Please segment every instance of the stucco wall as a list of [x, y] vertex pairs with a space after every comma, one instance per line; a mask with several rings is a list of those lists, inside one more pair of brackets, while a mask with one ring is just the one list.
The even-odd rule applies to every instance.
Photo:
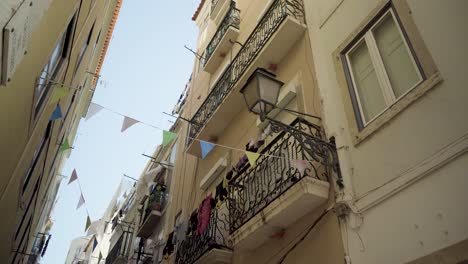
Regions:
[[[466, 169], [466, 156], [455, 159], [467, 150], [466, 138], [468, 125], [466, 121], [468, 92], [466, 88], [467, 77], [465, 63], [468, 57], [464, 50], [468, 43], [465, 26], [468, 22], [464, 10], [468, 10], [468, 2], [460, 0], [444, 1], [406, 0], [410, 10], [408, 14], [413, 20], [443, 80], [424, 95], [398, 114], [377, 131], [356, 146], [353, 141], [350, 126], [354, 124], [347, 118], [344, 97], [339, 83], [333, 53], [369, 15], [373, 10], [388, 1], [335, 1], [311, 0], [305, 2], [318, 85], [323, 102], [325, 126], [329, 136], [336, 136], [339, 149], [340, 162], [346, 186], [347, 200], [357, 197], [366, 202], [356, 202], [357, 208], [362, 210], [363, 225], [356, 230], [348, 226], [351, 263], [404, 263], [468, 238], [468, 231], [462, 221], [468, 219], [467, 206], [463, 201], [464, 187], [468, 187], [468, 181], [463, 174]], [[362, 245], [357, 233], [362, 237]], [[323, 18], [328, 18], [324, 24]]]
[[[60, 37], [66, 32], [68, 24], [77, 10], [81, 10], [74, 30], [72, 36], [68, 59], [61, 66], [56, 81], [65, 83], [66, 86], [77, 88], [83, 85], [86, 77], [88, 77], [87, 85], [83, 94], [88, 95], [92, 78], [85, 71], [95, 69], [102, 50], [110, 19], [115, 9], [116, 1], [93, 1], [89, 0], [80, 2], [56, 0], [52, 2], [32, 35], [28, 51], [17, 68], [14, 75], [6, 86], [1, 86], [0, 91], [0, 123], [5, 124], [0, 127], [0, 193], [0, 211], [9, 216], [0, 220], [0, 236], [8, 241], [0, 245], [0, 259], [7, 259], [11, 252], [18, 250], [29, 252], [36, 230], [43, 227], [38, 226], [43, 206], [49, 191], [57, 191], [52, 186], [61, 167], [61, 163], [64, 153], [59, 154], [53, 162], [62, 139], [70, 135], [71, 126], [78, 123], [81, 117], [75, 118], [78, 103], [87, 96], [80, 97], [82, 93], [78, 91], [72, 105], [73, 90], [59, 102], [64, 118], [53, 122], [50, 141], [46, 141], [46, 145], [24, 194], [21, 194], [24, 179], [31, 162], [35, 148], [42, 139], [50, 117], [55, 106], [44, 102], [44, 110], [40, 113], [35, 126], [32, 120], [33, 98], [36, 81], [56, 44]], [[76, 75], [74, 74], [77, 63], [77, 58], [83, 43], [87, 41], [90, 30], [95, 21], [95, 26], [87, 49]], [[27, 205], [31, 199], [37, 181], [39, 185], [36, 198], [32, 200], [31, 207], [27, 211]], [[102, 28], [102, 33], [94, 53], [93, 50], [98, 34]], [[17, 249], [23, 233], [26, 233], [22, 248]], [[19, 235], [15, 240], [14, 236], [23, 218], [25, 219], [19, 230]], [[28, 228], [28, 220], [32, 215], [32, 221]], [[68, 109], [71, 110], [65, 120], [65, 115]]]

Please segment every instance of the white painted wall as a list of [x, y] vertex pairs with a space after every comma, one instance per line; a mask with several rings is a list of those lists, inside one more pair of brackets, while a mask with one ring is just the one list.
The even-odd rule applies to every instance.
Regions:
[[361, 144], [354, 146], [350, 131], [351, 122], [347, 119], [332, 54], [371, 12], [375, 8], [385, 2], [380, 0], [352, 1], [304, 0], [318, 84], [323, 102], [324, 122], [328, 136], [336, 136], [343, 175], [346, 186], [346, 199], [361, 198], [355, 205], [362, 212], [363, 222], [359, 229], [346, 228], [343, 232], [344, 242], [349, 241], [349, 250], [352, 263], [404, 263], [432, 253], [460, 241], [468, 239], [468, 206], [466, 197], [468, 158], [465, 153], [468, 149], [468, 124], [467, 120], [468, 108], [467, 70], [468, 52], [467, 16], [468, 2], [463, 0], [438, 1], [434, 0], [407, 0], [412, 17], [443, 79], [441, 83], [403, 111]]

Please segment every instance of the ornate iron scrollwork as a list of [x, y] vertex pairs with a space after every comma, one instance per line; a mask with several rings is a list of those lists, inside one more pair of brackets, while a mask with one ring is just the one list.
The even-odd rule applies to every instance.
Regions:
[[[305, 177], [311, 177], [320, 180], [327, 181], [333, 173], [337, 173], [338, 161], [334, 144], [328, 143], [322, 139], [323, 132], [320, 126], [298, 118], [292, 125], [287, 125], [269, 118], [272, 131], [279, 134], [270, 144], [263, 149], [255, 166], [246, 168], [230, 181], [228, 195], [230, 223], [230, 233], [234, 232], [296, 183]], [[292, 160], [305, 160], [310, 163], [303, 173], [292, 164]]]
[[208, 61], [211, 57], [215, 50], [217, 48], [228, 29], [231, 26], [239, 30], [240, 20], [240, 10], [235, 7], [235, 3], [233, 0], [230, 4], [230, 8], [217, 30], [207, 47], [204, 54], [204, 67]]
[[276, 0], [271, 5], [266, 12], [231, 63], [223, 73], [213, 87], [210, 93], [192, 118], [187, 143], [188, 146], [197, 136], [207, 121], [208, 121], [225, 98], [231, 91], [234, 86], [256, 58], [267, 43], [287, 17], [291, 17], [302, 23], [305, 23], [304, 11], [302, 1], [298, 0]]
[[210, 221], [206, 230], [201, 234], [196, 234], [185, 238], [177, 247], [176, 259], [175, 264], [191, 264], [193, 263], [210, 250], [215, 248], [222, 249], [231, 249], [232, 245], [231, 241], [229, 239], [229, 224], [228, 211], [226, 205], [224, 204], [218, 208], [214, 208], [211, 212]]

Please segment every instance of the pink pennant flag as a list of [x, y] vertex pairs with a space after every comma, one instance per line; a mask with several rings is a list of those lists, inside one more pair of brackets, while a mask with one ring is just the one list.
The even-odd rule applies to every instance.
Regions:
[[77, 180], [77, 174], [76, 169], [74, 169], [70, 177], [69, 181], [67, 185], [71, 184], [73, 181]]
[[86, 114], [85, 121], [87, 121], [92, 117], [102, 110], [103, 108], [102, 106], [94, 103], [91, 103], [88, 109], [87, 116]]
[[253, 147], [254, 147], [255, 143], [256, 142], [252, 139], [250, 139], [248, 143], [248, 147], [249, 149]]
[[301, 176], [303, 176], [304, 173], [306, 168], [309, 166], [309, 162], [305, 160], [292, 160], [291, 164], [292, 164], [293, 168], [294, 166], [299, 171]]
[[78, 204], [76, 208], [77, 209], [79, 209], [85, 202], [85, 200], [82, 194], [81, 193], [80, 198]]
[[125, 116], [123, 122], [121, 130], [121, 132], [123, 132], [130, 127], [137, 123], [139, 123], [139, 121], [129, 117]]

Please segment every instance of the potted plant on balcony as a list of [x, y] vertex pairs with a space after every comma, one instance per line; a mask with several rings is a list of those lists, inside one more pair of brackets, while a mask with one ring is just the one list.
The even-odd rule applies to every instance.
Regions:
[[162, 210], [162, 206], [164, 195], [165, 189], [166, 191], [166, 186], [162, 184], [157, 184], [154, 189], [150, 195], [149, 200], [149, 207], [148, 205], [149, 210], [155, 210], [160, 211]]

